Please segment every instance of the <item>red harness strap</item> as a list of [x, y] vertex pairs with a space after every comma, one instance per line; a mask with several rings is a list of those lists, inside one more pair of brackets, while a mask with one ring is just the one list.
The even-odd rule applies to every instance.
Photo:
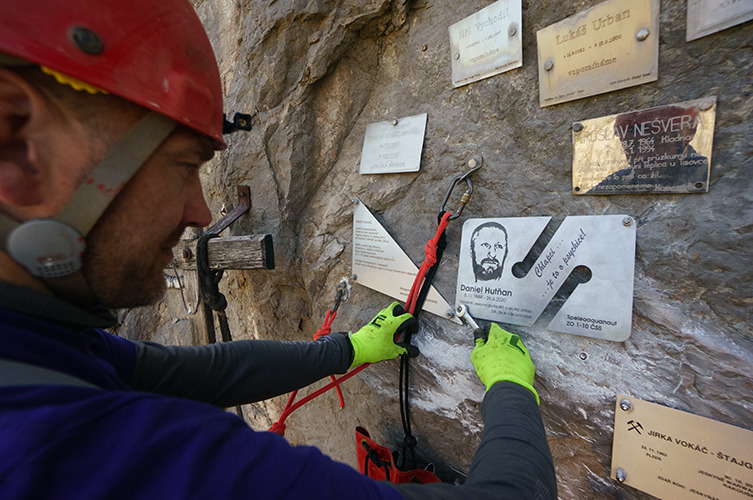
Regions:
[[395, 463], [393, 455], [389, 448], [380, 445], [371, 439], [369, 432], [359, 425], [356, 429], [356, 455], [360, 472], [376, 480], [386, 480], [397, 484], [412, 483], [419, 483], [424, 484], [442, 481], [431, 471], [424, 469], [417, 469], [406, 471], [400, 470]]

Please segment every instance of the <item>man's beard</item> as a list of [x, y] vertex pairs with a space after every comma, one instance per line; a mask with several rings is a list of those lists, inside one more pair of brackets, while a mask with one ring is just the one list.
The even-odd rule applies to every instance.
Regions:
[[[497, 280], [502, 276], [503, 270], [503, 263], [500, 263], [496, 258], [484, 258], [479, 264], [474, 258], [473, 265], [473, 269], [476, 281], [486, 281]], [[484, 264], [490, 264], [492, 267], [485, 267]]]
[[100, 265], [105, 258], [98, 255], [93, 257], [85, 275], [90, 286], [101, 304], [110, 308], [126, 308], [143, 306], [156, 303], [162, 298], [166, 290], [166, 282], [161, 270], [157, 271], [152, 261], [148, 262], [144, 260], [130, 259], [116, 263], [110, 262], [107, 266]]
[[[157, 265], [159, 249], [148, 250], [144, 248], [135, 248], [130, 252], [117, 252], [110, 243], [115, 239], [110, 239], [101, 247], [97, 245], [88, 245], [85, 259], [84, 274], [99, 303], [109, 308], [127, 308], [149, 305], [159, 302], [165, 294], [167, 288], [162, 268]], [[183, 227], [171, 234], [165, 241], [173, 243], [179, 240]]]

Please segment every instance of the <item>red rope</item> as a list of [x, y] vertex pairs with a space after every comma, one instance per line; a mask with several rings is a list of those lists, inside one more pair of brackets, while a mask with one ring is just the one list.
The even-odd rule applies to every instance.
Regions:
[[[296, 390], [291, 393], [280, 417], [272, 426], [269, 430], [283, 436], [286, 428], [284, 421], [290, 413], [303, 404], [300, 402], [296, 405], [293, 404], [299, 390]], [[331, 326], [338, 312], [330, 309], [325, 316], [322, 327], [314, 334], [313, 339], [316, 340], [331, 333]], [[338, 383], [334, 385], [339, 401], [340, 409], [345, 406], [343, 395]], [[334, 383], [337, 379], [331, 374], [330, 378]], [[309, 401], [308, 397], [301, 401]], [[296, 408], [289, 409], [294, 406]]]
[[[331, 326], [334, 320], [337, 315], [337, 311], [329, 309], [325, 317], [322, 327], [317, 331], [313, 337], [314, 340], [316, 340], [323, 336], [331, 334]], [[339, 402], [339, 407], [343, 409], [345, 405], [343, 395], [339, 386], [335, 387]], [[335, 377], [331, 374], [330, 378], [334, 383]]]
[[426, 255], [425, 259], [414, 281], [406, 302], [406, 309], [410, 314], [414, 314], [417, 300], [427, 272], [437, 261], [436, 251], [439, 240], [441, 236], [444, 232], [449, 222], [450, 212], [445, 212], [439, 224], [434, 238], [428, 241], [425, 247]]
[[287, 406], [278, 420], [269, 430], [284, 436], [284, 434], [286, 427], [284, 423], [285, 419], [298, 408], [332, 388], [337, 386], [346, 380], [359, 373], [368, 366], [371, 364], [369, 363], [364, 363], [339, 378], [332, 377], [333, 381], [307, 396], [291, 406]]
[[[278, 421], [271, 426], [269, 430], [283, 436], [286, 430], [285, 421], [290, 414], [305, 404], [334, 387], [338, 393], [340, 401], [340, 407], [344, 407], [344, 402], [339, 385], [343, 382], [364, 370], [371, 363], [364, 363], [339, 378], [330, 375], [331, 382], [295, 403], [294, 401], [298, 391], [293, 391]], [[418, 296], [427, 272], [437, 261], [436, 253], [438, 242], [447, 227], [451, 213], [445, 212], [440, 222], [434, 238], [428, 241], [425, 247], [426, 257], [414, 281], [406, 302], [406, 310], [413, 315]], [[314, 340], [331, 333], [331, 325], [338, 312], [329, 310], [325, 318], [323, 325], [314, 336]]]

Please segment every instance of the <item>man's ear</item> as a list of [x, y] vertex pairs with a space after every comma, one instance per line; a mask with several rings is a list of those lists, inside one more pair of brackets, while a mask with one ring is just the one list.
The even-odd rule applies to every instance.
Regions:
[[44, 98], [33, 86], [12, 71], [0, 68], [0, 203], [9, 206], [24, 207], [40, 203], [43, 197], [42, 178], [33, 142], [30, 137], [32, 125], [40, 112]]

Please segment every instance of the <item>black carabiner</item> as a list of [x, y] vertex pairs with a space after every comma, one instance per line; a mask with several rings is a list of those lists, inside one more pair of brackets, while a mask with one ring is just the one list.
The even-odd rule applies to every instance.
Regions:
[[455, 220], [461, 215], [464, 208], [470, 199], [473, 192], [473, 185], [469, 177], [472, 173], [481, 168], [482, 164], [482, 159], [479, 157], [473, 157], [468, 163], [472, 169], [464, 174], [458, 174], [452, 179], [439, 211], [440, 217], [443, 212], [446, 211], [445, 207], [457, 183], [465, 180], [467, 187], [461, 198], [457, 212], [450, 216], [447, 220]]

